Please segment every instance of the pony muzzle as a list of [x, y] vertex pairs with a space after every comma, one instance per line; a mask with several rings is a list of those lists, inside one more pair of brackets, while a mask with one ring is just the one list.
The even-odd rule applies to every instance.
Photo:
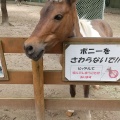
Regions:
[[25, 43], [24, 48], [25, 52], [28, 58], [29, 57], [31, 59], [33, 59], [35, 61], [40, 60], [38, 59], [42, 58], [43, 55], [45, 51], [45, 47], [41, 44], [40, 44], [36, 46], [37, 45], [28, 44], [26, 45]]

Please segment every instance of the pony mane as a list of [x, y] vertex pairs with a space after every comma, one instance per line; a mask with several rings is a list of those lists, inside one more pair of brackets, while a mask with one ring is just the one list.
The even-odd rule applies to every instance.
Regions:
[[83, 19], [79, 19], [79, 24], [80, 32], [83, 36], [84, 37], [91, 37], [92, 35], [91, 27], [92, 27], [90, 24], [90, 20], [89, 20], [82, 18]]

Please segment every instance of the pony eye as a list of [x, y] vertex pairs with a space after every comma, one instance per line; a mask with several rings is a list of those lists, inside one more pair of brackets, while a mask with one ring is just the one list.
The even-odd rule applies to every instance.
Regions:
[[60, 20], [64, 17], [60, 14], [57, 15], [53, 18], [56, 20]]

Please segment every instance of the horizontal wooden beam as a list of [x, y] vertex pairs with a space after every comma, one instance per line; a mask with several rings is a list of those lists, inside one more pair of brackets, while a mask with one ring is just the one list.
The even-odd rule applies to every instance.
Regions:
[[97, 38], [99, 37], [84, 37], [82, 38], [70, 38], [65, 41], [66, 42], [75, 42], [73, 41], [78, 42], [81, 44], [110, 44], [108, 43], [113, 44], [120, 44], [120, 38], [116, 37], [109, 37], [111, 38], [107, 37], [104, 38], [102, 37]]
[[33, 82], [33, 81], [32, 77], [33, 79], [32, 75], [32, 71], [20, 71], [8, 70], [8, 79], [10, 80], [0, 80], [0, 84], [32, 84]]
[[[120, 85], [120, 84], [119, 80], [118, 82], [94, 82], [88, 81], [82, 82], [84, 81], [79, 82], [63, 81], [62, 78], [62, 71], [49, 70], [47, 71], [48, 70], [44, 71], [44, 84], [55, 84], [68, 85], [72, 84], [81, 85], [97, 85], [95, 84], [99, 85], [97, 84], [102, 85]], [[8, 70], [8, 74], [9, 80], [0, 80], [0, 84], [33, 84], [33, 78], [32, 71], [18, 71]]]
[[63, 81], [62, 78], [62, 71], [54, 71], [50, 70], [52, 71], [44, 71], [44, 82], [45, 80], [44, 84], [55, 84], [68, 85], [72, 84], [72, 85], [76, 84], [74, 85], [120, 85], [120, 84], [119, 80], [118, 82], [109, 82], [109, 79], [108, 82], [96, 82], [92, 81], [94, 82], [90, 81]]
[[[88, 99], [82, 98], [73, 98], [75, 99], [69, 98], [45, 98], [45, 109], [50, 110], [66, 110], [70, 109], [75, 110], [96, 110], [113, 111], [120, 111], [120, 99], [96, 99], [88, 98], [90, 99], [86, 98]], [[32, 98], [0, 98], [0, 108], [5, 108], [9, 109], [7, 108], [16, 109], [21, 109], [25, 110], [27, 109], [31, 110], [35, 110], [34, 99]]]
[[[24, 53], [24, 48], [23, 50], [24, 46], [24, 43], [27, 38], [16, 38], [8, 37], [10, 38], [5, 37], [7, 38], [3, 37], [5, 38], [1, 37], [0, 36], [0, 41], [2, 41], [2, 44], [4, 53]], [[45, 52], [51, 54], [62, 53], [62, 43], [57, 44], [55, 47], [54, 47], [48, 51]]]
[[9, 109], [16, 109], [19, 110], [17, 109], [28, 110], [35, 110], [34, 99], [32, 98], [0, 98], [0, 108], [2, 108], [6, 109], [4, 108]]
[[3, 52], [6, 53], [24, 53], [24, 51], [23, 47], [24, 41], [28, 38], [11, 38], [13, 37], [8, 38], [4, 38], [0, 37], [1, 42], [2, 40]]
[[[8, 37], [10, 38], [5, 37], [7, 38], [0, 37], [0, 41], [1, 40], [3, 45], [3, 49], [4, 53], [24, 53], [24, 48], [23, 50], [24, 41], [28, 38], [16, 38]], [[120, 38], [73, 38], [69, 39], [66, 39], [66, 42], [74, 42], [74, 41], [78, 42], [82, 44], [94, 43], [99, 44], [97, 43], [102, 44], [114, 43], [112, 44], [116, 43], [116, 44], [120, 43]], [[61, 42], [56, 45], [56, 46], [52, 48], [48, 51], [46, 51], [46, 53], [53, 54], [59, 54], [63, 53], [63, 46], [62, 42]]]
[[100, 110], [111, 111], [109, 110], [114, 111], [120, 111], [120, 99], [93, 99], [91, 98], [92, 99], [88, 98], [90, 99], [86, 98], [88, 99], [82, 98], [84, 99], [77, 98], [71, 99], [73, 98], [58, 98], [60, 99], [54, 98], [48, 98], [50, 99], [45, 99], [45, 108], [51, 110]]

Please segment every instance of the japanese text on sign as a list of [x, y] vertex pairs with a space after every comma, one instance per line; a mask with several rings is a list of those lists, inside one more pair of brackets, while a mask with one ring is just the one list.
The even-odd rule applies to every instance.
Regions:
[[120, 45], [94, 45], [96, 44], [83, 45], [71, 44], [65, 51], [65, 76], [68, 80], [73, 81], [83, 81], [87, 80], [92, 81], [117, 81], [120, 77], [119, 72], [120, 74], [120, 54], [119, 56], [120, 50]]

